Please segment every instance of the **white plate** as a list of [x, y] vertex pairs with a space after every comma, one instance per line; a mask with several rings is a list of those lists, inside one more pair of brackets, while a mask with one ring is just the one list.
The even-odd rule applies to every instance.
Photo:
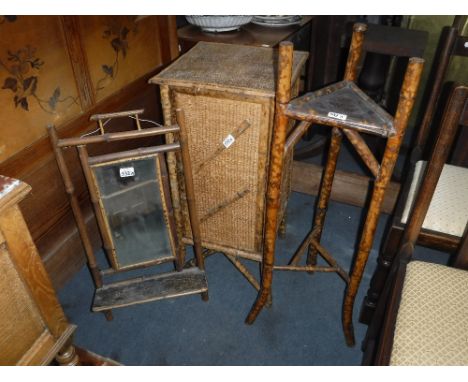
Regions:
[[294, 17], [296, 17], [296, 15], [290, 15], [272, 16], [268, 16], [258, 15], [260, 16], [255, 16], [253, 17], [257, 19], [268, 20], [277, 20], [288, 19]]
[[254, 24], [262, 26], [273, 27], [282, 27], [300, 24], [302, 20], [303, 19], [299, 16], [298, 18], [290, 18], [283, 20], [282, 18], [281, 20], [275, 19], [275, 21], [271, 20], [266, 21], [259, 19], [256, 17], [253, 18], [251, 22]]
[[199, 15], [186, 15], [185, 17], [189, 23], [197, 26], [201, 28], [202, 30], [210, 32], [223, 32], [235, 30], [239, 29], [243, 25], [249, 23], [254, 16], [219, 16]]

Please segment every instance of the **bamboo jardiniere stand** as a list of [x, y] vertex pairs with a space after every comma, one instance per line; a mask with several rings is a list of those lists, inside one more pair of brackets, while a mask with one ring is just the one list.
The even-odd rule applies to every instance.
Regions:
[[[49, 134], [59, 168], [83, 244], [88, 263], [96, 289], [92, 310], [104, 312], [108, 320], [112, 319], [111, 309], [146, 302], [192, 294], [201, 294], [204, 300], [208, 299], [208, 290], [204, 268], [198, 216], [194, 204], [191, 162], [186, 143], [186, 137], [177, 124], [165, 127], [142, 128], [139, 117], [143, 110], [93, 115], [91, 119], [97, 121], [99, 134], [79, 137], [59, 139], [55, 127], [48, 126]], [[151, 185], [150, 196], [159, 192], [159, 196], [155, 196], [160, 202], [170, 253], [158, 257], [154, 251], [149, 258], [130, 257], [130, 262], [120, 254], [115, 242], [115, 237], [110, 220], [113, 216], [107, 214], [104, 199], [124, 194]], [[196, 267], [184, 268], [184, 259], [179, 256], [181, 246], [185, 246], [177, 235], [173, 218], [165, 156], [175, 152], [179, 153], [182, 159], [190, 225], [193, 233], [193, 241]], [[91, 199], [104, 249], [111, 267], [103, 270], [99, 269], [86, 225], [62, 150], [69, 147], [76, 147]], [[105, 195], [97, 179], [97, 169], [107, 166], [123, 166], [129, 163], [136, 163], [149, 160], [150, 170], [149, 179], [138, 183], [139, 179], [135, 178], [135, 184]], [[88, 156], [87, 145], [158, 136], [170, 133], [175, 135], [180, 132], [180, 140], [165, 144], [93, 156]], [[131, 279], [104, 285], [103, 276], [140, 268], [153, 266], [166, 262], [174, 262], [176, 271]], [[127, 117], [135, 119], [137, 130], [109, 133], [105, 132], [105, 120]], [[136, 177], [138, 171], [133, 167], [125, 168], [130, 174], [120, 172], [120, 177]], [[154, 198], [150, 203], [150, 213], [159, 210], [152, 207], [155, 202]], [[177, 117], [183, 123], [183, 112], [177, 111]], [[145, 204], [137, 200], [135, 205]], [[156, 173], [154, 180], [151, 170]], [[160, 243], [155, 243], [153, 249]]]
[[[411, 112], [418, 87], [424, 61], [419, 58], [410, 58], [405, 75], [395, 116], [393, 118], [361, 91], [355, 84], [363, 61], [365, 46], [364, 36], [367, 28], [365, 24], [355, 24], [344, 80], [320, 90], [291, 100], [292, 44], [287, 42], [280, 45], [275, 115], [275, 127], [271, 149], [267, 196], [267, 204], [261, 288], [257, 298], [246, 320], [249, 324], [253, 323], [271, 294], [273, 270], [285, 270], [315, 272], [316, 271], [335, 272], [346, 281], [347, 285], [343, 306], [343, 328], [347, 344], [352, 347], [355, 343], [352, 317], [354, 302], [372, 245], [385, 190], [390, 180]], [[280, 202], [280, 193], [284, 159], [313, 123], [332, 127], [331, 141], [316, 208], [312, 229], [292, 258], [288, 266], [275, 266], [275, 254], [276, 230], [278, 224], [278, 214]], [[373, 191], [354, 265], [349, 276], [336, 262], [331, 255], [320, 243], [325, 218], [343, 134], [348, 138], [375, 178]], [[380, 136], [387, 139], [385, 151], [380, 164], [361, 136], [361, 132]], [[287, 134], [289, 118], [301, 121], [291, 133]], [[317, 266], [317, 255], [321, 255], [330, 266]], [[306, 266], [298, 266], [299, 259], [308, 250]]]

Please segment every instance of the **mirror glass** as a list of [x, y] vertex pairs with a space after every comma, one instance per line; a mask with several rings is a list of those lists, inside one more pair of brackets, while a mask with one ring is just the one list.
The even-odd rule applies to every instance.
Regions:
[[116, 261], [121, 268], [152, 261], [159, 258], [172, 256], [170, 233], [165, 218], [165, 209], [160, 189], [160, 178], [158, 174], [158, 156], [146, 158], [128, 160], [91, 166], [99, 190], [103, 208], [111, 233], [116, 255]]

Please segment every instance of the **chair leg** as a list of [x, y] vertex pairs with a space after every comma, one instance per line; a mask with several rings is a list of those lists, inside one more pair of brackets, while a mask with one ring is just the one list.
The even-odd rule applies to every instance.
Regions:
[[370, 282], [370, 285], [363, 303], [361, 309], [359, 321], [364, 324], [369, 325], [372, 319], [380, 296], [392, 264], [397, 252], [399, 243], [400, 243], [403, 231], [399, 227], [392, 224], [390, 231], [382, 248], [382, 250], [377, 261], [377, 266]]
[[[340, 151], [342, 139], [342, 132], [337, 128], [333, 128], [329, 151], [327, 161], [322, 179], [319, 195], [319, 199], [316, 206], [315, 212], [313, 229], [314, 231], [313, 239], [318, 242], [320, 242], [322, 232], [327, 209], [331, 193], [333, 181], [337, 164], [338, 156]], [[315, 266], [317, 263], [317, 259], [318, 251], [314, 246], [310, 244], [308, 250], [307, 265]]]

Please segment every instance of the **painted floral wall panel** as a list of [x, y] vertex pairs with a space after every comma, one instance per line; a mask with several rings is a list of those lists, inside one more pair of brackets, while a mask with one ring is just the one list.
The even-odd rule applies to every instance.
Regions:
[[156, 17], [118, 16], [81, 16], [80, 21], [80, 28], [88, 62], [90, 74], [95, 91], [97, 101], [102, 100], [126, 85], [158, 67], [162, 63], [159, 43], [159, 35]]
[[59, 17], [53, 16], [0, 16], [0, 75], [0, 163], [46, 134], [46, 125], [52, 123], [59, 126], [82, 112], [77, 90]]

